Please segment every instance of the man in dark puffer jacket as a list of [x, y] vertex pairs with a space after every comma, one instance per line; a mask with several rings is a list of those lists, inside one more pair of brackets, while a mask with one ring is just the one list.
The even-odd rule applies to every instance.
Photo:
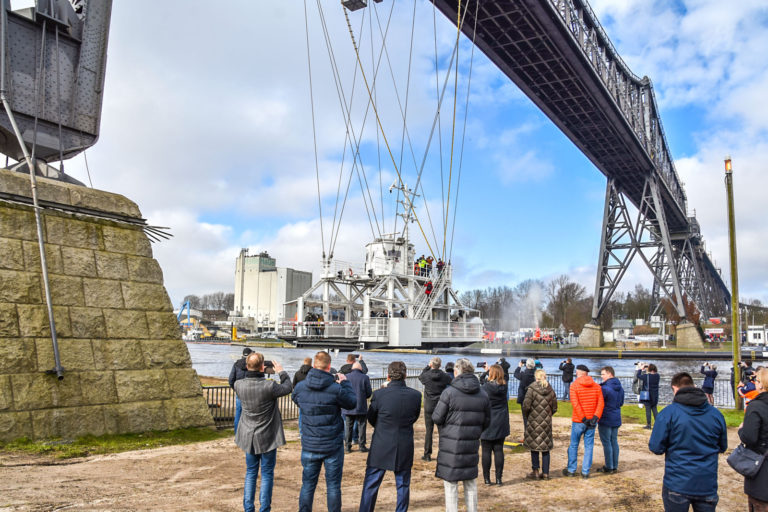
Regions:
[[487, 394], [482, 390], [471, 362], [464, 357], [455, 362], [455, 378], [441, 395], [432, 416], [434, 423], [440, 427], [439, 447], [436, 476], [444, 480], [446, 507], [446, 512], [458, 511], [458, 482], [463, 481], [467, 512], [477, 512], [477, 484], [480, 436], [482, 432], [490, 423], [490, 403]]
[[[755, 386], [759, 393], [748, 405], [742, 426], [738, 432], [740, 439], [749, 449], [762, 454], [768, 450], [768, 392], [768, 369], [763, 368], [756, 371]], [[754, 478], [744, 478], [744, 492], [748, 495], [749, 510], [757, 512], [763, 510], [768, 510], [768, 463], [764, 462]]]
[[299, 508], [300, 512], [311, 511], [315, 489], [322, 464], [326, 466], [327, 507], [328, 511], [337, 512], [341, 510], [341, 484], [344, 455], [344, 427], [340, 409], [351, 409], [356, 406], [357, 400], [355, 393], [343, 374], [331, 375], [331, 356], [325, 352], [318, 352], [314, 359], [314, 366], [308, 373], [307, 378], [300, 382], [293, 391], [292, 400], [299, 406], [302, 415], [301, 438], [302, 445], [301, 462], [303, 467], [302, 486], [299, 498]]
[[427, 461], [431, 461], [432, 447], [433, 444], [432, 439], [434, 428], [434, 424], [432, 420], [432, 414], [437, 403], [442, 393], [450, 383], [452, 379], [446, 372], [440, 370], [441, 362], [441, 357], [433, 357], [430, 361], [430, 365], [426, 366], [418, 377], [424, 388], [423, 404], [424, 410], [424, 418], [426, 431], [425, 436], [424, 453], [422, 460]]
[[659, 413], [649, 441], [649, 448], [653, 453], [665, 455], [665, 470], [662, 489], [662, 498], [666, 511], [688, 510], [689, 505], [693, 505], [694, 510], [715, 511], [718, 501], [718, 454], [727, 450], [727, 430], [723, 414], [709, 404], [703, 391], [695, 387], [689, 373], [681, 372], [672, 377], [671, 384], [674, 394], [673, 402]]

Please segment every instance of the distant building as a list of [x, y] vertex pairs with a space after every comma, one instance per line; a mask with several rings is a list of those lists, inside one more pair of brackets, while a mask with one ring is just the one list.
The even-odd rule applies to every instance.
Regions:
[[768, 336], [768, 330], [765, 325], [749, 325], [747, 328], [747, 343], [751, 344], [760, 345], [764, 345], [768, 344], [766, 340]]
[[235, 279], [235, 290], [233, 320], [242, 319], [249, 328], [259, 332], [276, 330], [278, 317], [282, 317], [284, 303], [296, 299], [312, 286], [312, 273], [288, 268], [277, 267], [275, 259], [266, 252], [262, 252], [257, 255], [249, 255], [248, 248], [243, 248], [236, 260]]
[[627, 339], [633, 330], [633, 325], [631, 320], [625, 319], [614, 319], [612, 327], [612, 332], [614, 341], [619, 340]]

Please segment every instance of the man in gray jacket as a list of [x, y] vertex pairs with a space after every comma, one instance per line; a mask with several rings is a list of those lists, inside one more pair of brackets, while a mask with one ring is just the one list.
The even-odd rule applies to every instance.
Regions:
[[252, 352], [246, 359], [246, 377], [235, 382], [235, 391], [242, 404], [242, 413], [238, 430], [235, 435], [235, 442], [246, 454], [246, 471], [243, 504], [245, 512], [255, 512], [254, 502], [257, 476], [261, 465], [260, 508], [262, 512], [271, 510], [271, 503], [277, 448], [285, 444], [282, 420], [277, 401], [279, 397], [290, 394], [292, 387], [288, 374], [278, 362], [274, 362], [274, 369], [279, 375], [280, 383], [265, 378], [264, 369], [264, 356], [260, 353]]

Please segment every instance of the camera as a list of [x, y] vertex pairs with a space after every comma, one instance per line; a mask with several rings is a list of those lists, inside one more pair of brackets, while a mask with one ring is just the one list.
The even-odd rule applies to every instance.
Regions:
[[361, 356], [358, 354], [350, 354], [350, 356], [355, 358], [356, 359], [357, 359]]
[[476, 367], [479, 368], [484, 368], [487, 363], [484, 361], [482, 362], [480, 362], [476, 363]]
[[524, 365], [526, 364], [527, 360], [528, 359], [521, 359], [520, 363]]
[[264, 363], [264, 367], [267, 368], [273, 368], [274, 366], [274, 365], [273, 361], [269, 360], [265, 360]]

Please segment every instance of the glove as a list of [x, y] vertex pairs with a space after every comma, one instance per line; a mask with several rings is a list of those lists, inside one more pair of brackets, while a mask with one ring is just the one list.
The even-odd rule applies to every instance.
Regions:
[[594, 416], [586, 422], [587, 428], [592, 429], [596, 427], [599, 420], [599, 418], [595, 416]]
[[587, 424], [588, 422], [587, 418], [585, 417], [584, 416], [581, 420], [581, 421], [583, 424]]

